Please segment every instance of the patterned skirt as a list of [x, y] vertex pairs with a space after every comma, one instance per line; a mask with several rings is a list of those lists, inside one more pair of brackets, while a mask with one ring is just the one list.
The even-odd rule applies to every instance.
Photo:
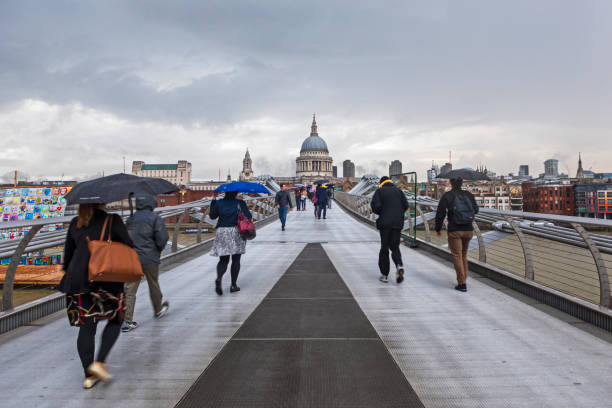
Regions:
[[113, 294], [101, 288], [97, 288], [96, 290], [89, 293], [71, 294], [66, 294], [67, 304], [67, 312], [69, 321], [71, 326], [80, 326], [92, 322], [94, 323], [100, 320], [112, 320], [119, 314], [122, 320], [125, 309], [125, 297], [123, 292]]
[[242, 239], [237, 226], [233, 227], [221, 227], [216, 229], [216, 234], [211, 252], [211, 256], [217, 257], [238, 254], [244, 254], [246, 250], [246, 240]]

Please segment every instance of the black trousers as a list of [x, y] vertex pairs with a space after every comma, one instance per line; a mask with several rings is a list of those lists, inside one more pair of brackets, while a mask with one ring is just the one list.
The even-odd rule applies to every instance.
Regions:
[[[240, 264], [241, 254], [235, 254], [231, 256], [231, 284], [236, 286], [236, 284], [240, 269]], [[217, 265], [217, 280], [220, 282], [227, 269], [230, 259], [230, 254], [225, 256], [221, 256]]]
[[[88, 319], [90, 321], [80, 327], [77, 342], [77, 349], [84, 369], [85, 377], [88, 377], [87, 368], [94, 362], [95, 344], [95, 338], [97, 326], [97, 322], [93, 323], [93, 319]], [[122, 319], [119, 312], [115, 317], [107, 322], [103, 332], [101, 346], [98, 352], [98, 357], [96, 361], [104, 363], [111, 349], [119, 336], [121, 327]]]
[[401, 229], [384, 228], [380, 230], [381, 242], [381, 246], [379, 254], [379, 262], [378, 262], [381, 273], [382, 274], [388, 277], [390, 268], [389, 257], [389, 251], [390, 249], [392, 259], [395, 265], [403, 265], [399, 247], [401, 240]]

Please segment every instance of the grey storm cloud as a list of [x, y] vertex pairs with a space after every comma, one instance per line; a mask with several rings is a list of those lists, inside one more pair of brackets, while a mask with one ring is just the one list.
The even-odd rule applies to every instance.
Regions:
[[[254, 149], [265, 172], [287, 175], [309, 129], [309, 116], [314, 110], [321, 115], [321, 130], [339, 167], [347, 157], [367, 171], [386, 172], [385, 162], [400, 158], [406, 168], [424, 170], [433, 160], [444, 162], [450, 149], [458, 165], [473, 166], [482, 161], [499, 171], [516, 171], [519, 164], [529, 163], [535, 171], [547, 157], [556, 155], [574, 169], [576, 152], [582, 150], [592, 165], [606, 171], [611, 144], [607, 121], [612, 103], [611, 2], [537, 1], [383, 1], [379, 2], [329, 1], [298, 2], [274, 1], [191, 1], [53, 1], [9, 1], [0, 3], [0, 136], [17, 146], [0, 154], [0, 174], [18, 166], [31, 174], [88, 174], [121, 169], [121, 157], [169, 162], [184, 158], [193, 162], [196, 176], [215, 176], [218, 168], [238, 169], [246, 144]], [[95, 156], [76, 169], [74, 159], [85, 151]], [[52, 163], [41, 161], [45, 153], [60, 158]]]

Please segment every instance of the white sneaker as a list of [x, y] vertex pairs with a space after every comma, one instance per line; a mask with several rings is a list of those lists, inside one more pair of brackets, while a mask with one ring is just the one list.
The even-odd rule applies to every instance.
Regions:
[[382, 275], [382, 273], [379, 279], [379, 281], [380, 281], [384, 283], [388, 283], [388, 276]]

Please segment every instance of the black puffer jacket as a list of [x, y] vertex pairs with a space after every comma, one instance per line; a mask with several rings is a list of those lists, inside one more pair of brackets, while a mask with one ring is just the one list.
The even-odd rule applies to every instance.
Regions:
[[374, 213], [379, 215], [376, 224], [378, 229], [403, 229], [404, 223], [404, 215], [408, 208], [408, 203], [405, 194], [390, 181], [376, 190], [371, 202], [371, 207]]
[[140, 261], [143, 266], [149, 266], [159, 264], [161, 252], [165, 247], [169, 237], [163, 219], [157, 214], [152, 211], [155, 207], [157, 203], [154, 197], [136, 197], [136, 211], [126, 222], [127, 227], [135, 249], [139, 256]]

